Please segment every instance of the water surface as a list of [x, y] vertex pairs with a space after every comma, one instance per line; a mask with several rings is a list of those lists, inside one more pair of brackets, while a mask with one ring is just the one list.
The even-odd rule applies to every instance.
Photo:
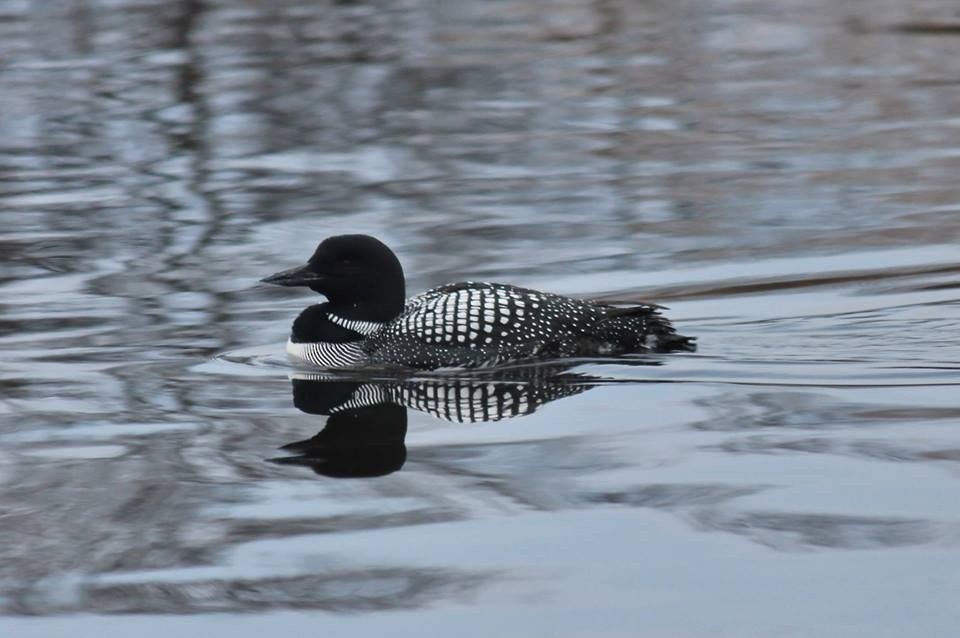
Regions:
[[[372, 2], [81, 1], [0, 3], [0, 627], [4, 636], [320, 633], [347, 635], [584, 636], [953, 636], [960, 585], [960, 250], [960, 90], [955, 6], [942, 1], [770, 2]], [[409, 292], [464, 278], [501, 281], [596, 299], [662, 302], [682, 332], [700, 337], [698, 353], [570, 362], [559, 369], [522, 368], [485, 375], [319, 376], [288, 364], [282, 349], [293, 316], [314, 299], [307, 293], [259, 286], [258, 278], [303, 261], [322, 237], [343, 232], [371, 232], [394, 248], [406, 268]]]

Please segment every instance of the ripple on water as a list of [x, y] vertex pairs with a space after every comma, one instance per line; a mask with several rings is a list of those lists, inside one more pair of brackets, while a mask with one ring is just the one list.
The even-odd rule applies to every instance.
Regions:
[[[958, 582], [960, 317], [957, 110], [955, 1], [910, 4], [782, 0], [744, 3], [528, 2], [187, 2], [112, 0], [107, 12], [86, 3], [16, 2], [0, 6], [0, 493], [0, 624], [12, 635], [267, 633], [497, 635], [955, 635]], [[261, 277], [298, 262], [326, 235], [373, 233], [397, 249], [412, 293], [451, 281], [483, 278], [575, 295], [665, 303], [681, 332], [700, 337], [697, 354], [558, 362], [496, 371], [395, 374], [320, 373], [291, 365], [282, 350], [291, 319], [315, 296], [256, 286]]]

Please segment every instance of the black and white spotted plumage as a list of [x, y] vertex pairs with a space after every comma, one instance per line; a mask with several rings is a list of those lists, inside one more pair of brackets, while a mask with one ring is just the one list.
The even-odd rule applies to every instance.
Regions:
[[669, 323], [651, 306], [637, 306], [627, 310], [505, 284], [465, 282], [435, 288], [409, 300], [400, 316], [366, 338], [362, 347], [371, 362], [404, 365], [417, 368], [466, 367], [488, 366], [535, 357], [545, 358], [600, 355], [656, 351], [661, 339], [668, 341], [678, 338]]
[[445, 285], [405, 300], [403, 270], [392, 251], [376, 239], [361, 234], [332, 237], [322, 242], [306, 265], [273, 275], [263, 281], [286, 286], [306, 286], [327, 296], [329, 303], [308, 307], [295, 321], [287, 351], [293, 358], [322, 367], [354, 367], [369, 364], [386, 364], [422, 369], [490, 366], [523, 359], [592, 356], [694, 349], [693, 339], [677, 334], [670, 322], [659, 314], [656, 306], [642, 305], [624, 308], [503, 284], [468, 282]]

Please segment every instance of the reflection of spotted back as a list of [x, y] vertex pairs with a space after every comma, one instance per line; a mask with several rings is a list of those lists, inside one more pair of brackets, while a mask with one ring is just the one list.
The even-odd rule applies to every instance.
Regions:
[[611, 307], [503, 284], [465, 282], [436, 288], [410, 299], [400, 315], [366, 340], [363, 349], [374, 362], [402, 363], [416, 367], [473, 366], [488, 365], [540, 355], [569, 354], [574, 352], [584, 332], [608, 316]]
[[587, 377], [559, 375], [560, 368], [553, 366], [540, 366], [484, 375], [466, 379], [395, 380], [374, 382], [346, 382], [311, 373], [300, 373], [293, 381], [295, 403], [299, 409], [312, 413], [335, 415], [376, 405], [395, 404], [428, 413], [442, 419], [455, 422], [471, 422], [494, 421], [529, 414], [551, 401], [581, 393], [594, 386]]
[[577, 394], [591, 387], [584, 384], [487, 382], [471, 380], [451, 380], [447, 381], [425, 381], [401, 384], [391, 387], [390, 394], [397, 403], [432, 415], [445, 420], [457, 422], [475, 422], [494, 421], [529, 414], [550, 401]]

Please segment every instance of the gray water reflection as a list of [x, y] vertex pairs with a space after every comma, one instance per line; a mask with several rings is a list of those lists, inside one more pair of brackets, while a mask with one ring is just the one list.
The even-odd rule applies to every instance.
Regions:
[[[960, 213], [956, 10], [943, 0], [733, 2], [394, 2], [79, 0], [0, 3], [0, 625], [3, 635], [186, 634], [326, 631], [335, 635], [454, 633], [462, 635], [954, 635], [957, 581], [960, 342]], [[402, 467], [380, 477], [335, 481], [298, 464], [270, 463], [279, 446], [314, 436], [328, 421], [293, 406], [282, 347], [291, 319], [311, 298], [253, 285], [261, 275], [301, 261], [322, 237], [343, 232], [374, 233], [398, 252], [414, 290], [465, 278], [497, 280], [589, 297], [668, 302], [678, 327], [699, 337], [699, 353], [660, 357], [656, 366], [589, 361], [571, 371], [590, 380], [516, 418], [456, 424], [408, 407]]]

